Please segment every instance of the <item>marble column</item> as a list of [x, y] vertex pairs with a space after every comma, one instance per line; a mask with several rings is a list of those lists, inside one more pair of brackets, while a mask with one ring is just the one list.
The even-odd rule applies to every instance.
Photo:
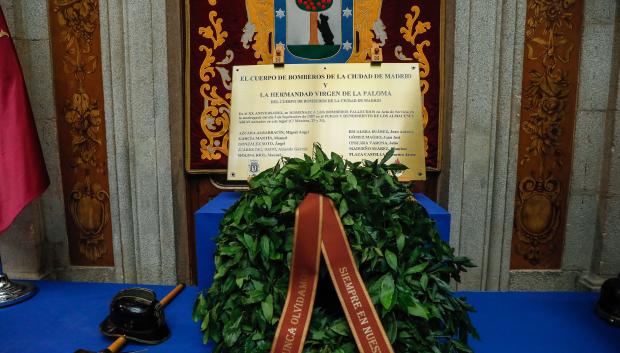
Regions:
[[17, 273], [19, 277], [38, 278], [48, 273], [59, 279], [74, 280], [153, 283], [171, 283], [189, 278], [183, 166], [182, 113], [182, 65], [181, 0], [99, 1], [102, 49], [102, 60], [110, 181], [110, 188], [115, 267], [72, 267], [69, 262], [54, 106], [49, 33], [48, 0], [0, 0], [8, 20], [23, 68], [48, 169], [52, 184], [43, 197], [24, 210], [13, 226], [0, 239], [0, 247], [8, 272]]
[[186, 258], [185, 235], [184, 192], [182, 160], [182, 140], [180, 135], [182, 120], [181, 99], [181, 23], [179, 17], [181, 9], [179, 0], [145, 0], [127, 1], [100, 1], [100, 14], [102, 38], [102, 54], [112, 218], [116, 269], [116, 278], [125, 282], [154, 283], [172, 283], [177, 281], [177, 256]]
[[509, 276], [510, 245], [512, 230], [519, 117], [524, 35], [525, 0], [513, 1], [457, 0], [454, 5], [454, 49], [452, 103], [449, 108], [451, 120], [447, 161], [448, 207], [452, 215], [451, 244], [458, 254], [470, 257], [478, 267], [469, 270], [463, 277], [458, 289], [477, 290], [495, 290], [507, 288]]
[[591, 210], [587, 214], [589, 219], [579, 219], [583, 224], [580, 240], [587, 241], [588, 246], [581, 249], [592, 253], [582, 265], [586, 272], [578, 282], [588, 290], [597, 290], [606, 278], [616, 276], [620, 271], [620, 195], [620, 152], [618, 148], [620, 141], [620, 44], [620, 3], [611, 0], [605, 1], [591, 1], [589, 15], [590, 25], [584, 31], [584, 37], [587, 33], [591, 45], [587, 54], [598, 53], [585, 58], [583, 67], [584, 93], [580, 97], [579, 106], [583, 109], [584, 120], [589, 124], [584, 127], [584, 134], [591, 135], [587, 141], [591, 145], [595, 146], [598, 158], [589, 153], [583, 158], [585, 163], [590, 160], [599, 164], [590, 168], [585, 184], [591, 188], [578, 190], [577, 196], [584, 194], [593, 199], [586, 207]]

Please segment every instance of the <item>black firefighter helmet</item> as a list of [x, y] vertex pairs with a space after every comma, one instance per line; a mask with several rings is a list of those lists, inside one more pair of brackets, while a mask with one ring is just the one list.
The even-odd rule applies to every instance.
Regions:
[[116, 337], [125, 335], [128, 339], [138, 342], [148, 344], [157, 344], [163, 342], [170, 336], [170, 332], [165, 320], [163, 309], [152, 290], [143, 288], [129, 288], [121, 291], [114, 297], [110, 305], [110, 314], [100, 325], [100, 330], [104, 335]]
[[612, 278], [605, 281], [601, 287], [600, 298], [597, 304], [597, 313], [601, 318], [609, 323], [609, 324], [620, 327], [620, 273], [617, 278]]

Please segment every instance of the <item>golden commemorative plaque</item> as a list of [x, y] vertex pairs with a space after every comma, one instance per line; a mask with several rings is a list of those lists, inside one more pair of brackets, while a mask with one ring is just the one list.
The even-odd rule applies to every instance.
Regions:
[[233, 79], [228, 180], [245, 180], [276, 164], [281, 157], [300, 157], [311, 153], [313, 143], [318, 142], [326, 152], [335, 152], [352, 161], [381, 159], [391, 147], [396, 151], [389, 162], [403, 164], [410, 168], [398, 176], [401, 181], [425, 180], [425, 165], [419, 69], [417, 64], [385, 63], [380, 65], [360, 64], [299, 64], [276, 67], [269, 65], [236, 66], [233, 70]]

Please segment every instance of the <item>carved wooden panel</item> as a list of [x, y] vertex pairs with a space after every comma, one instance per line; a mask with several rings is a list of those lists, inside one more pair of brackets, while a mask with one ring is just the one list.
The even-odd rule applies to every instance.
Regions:
[[571, 166], [573, 133], [575, 122], [579, 59], [581, 40], [583, 0], [528, 0], [525, 28], [525, 43], [519, 147], [516, 196], [511, 258], [511, 269], [551, 269], [560, 268], [564, 244], [564, 236]]
[[103, 105], [103, 95], [98, 0], [49, 0], [50, 24], [57, 124], [60, 153], [62, 178], [71, 265], [85, 266], [113, 266], [112, 231], [110, 221], [109, 193], [107, 165], [105, 124]]

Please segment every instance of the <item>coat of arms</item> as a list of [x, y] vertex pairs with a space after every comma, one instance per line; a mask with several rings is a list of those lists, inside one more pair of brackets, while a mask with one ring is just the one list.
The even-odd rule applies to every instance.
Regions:
[[276, 0], [274, 5], [275, 17], [275, 44], [283, 44], [286, 48], [285, 61], [289, 63], [320, 62], [346, 62], [351, 55], [353, 47], [353, 0]]
[[186, 168], [189, 173], [225, 173], [228, 164], [231, 84], [234, 65], [273, 64], [274, 52], [279, 43], [285, 47], [284, 64], [313, 63], [357, 63], [370, 62], [370, 50], [377, 45], [382, 48], [383, 63], [402, 62], [419, 63], [422, 91], [424, 95], [423, 119], [425, 130], [426, 165], [437, 170], [441, 165], [441, 134], [442, 89], [441, 85], [443, 1], [404, 0], [400, 1], [362, 0], [185, 0], [186, 6], [186, 130]]

